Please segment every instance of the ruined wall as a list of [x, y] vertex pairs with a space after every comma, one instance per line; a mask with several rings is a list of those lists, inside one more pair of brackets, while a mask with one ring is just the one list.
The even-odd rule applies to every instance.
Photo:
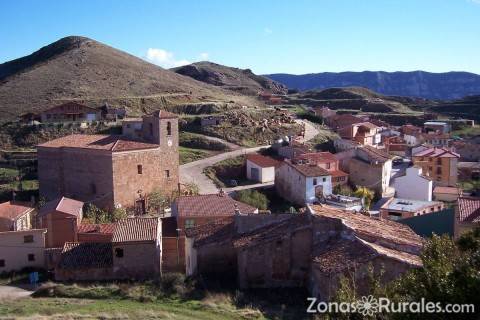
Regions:
[[[123, 279], [145, 279], [152, 278], [159, 275], [160, 271], [160, 257], [159, 248], [155, 242], [148, 242], [142, 243], [134, 242], [132, 243], [113, 243], [113, 271], [116, 278]], [[116, 249], [123, 249], [123, 257], [119, 257]]]

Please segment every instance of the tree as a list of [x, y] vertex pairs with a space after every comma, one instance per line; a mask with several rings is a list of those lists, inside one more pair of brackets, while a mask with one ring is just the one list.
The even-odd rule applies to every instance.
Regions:
[[246, 189], [248, 190], [242, 190], [237, 192], [235, 196], [236, 200], [250, 205], [261, 210], [267, 210], [269, 203], [269, 201], [267, 197], [262, 193], [256, 190]]
[[90, 203], [85, 206], [84, 211], [84, 217], [91, 220], [95, 223], [104, 223], [111, 222], [108, 213], [105, 211]]
[[375, 193], [371, 190], [366, 187], [360, 186], [359, 185], [354, 193], [355, 196], [359, 198], [362, 198], [364, 202], [364, 207], [367, 209], [369, 209], [371, 205], [373, 199], [375, 195]]

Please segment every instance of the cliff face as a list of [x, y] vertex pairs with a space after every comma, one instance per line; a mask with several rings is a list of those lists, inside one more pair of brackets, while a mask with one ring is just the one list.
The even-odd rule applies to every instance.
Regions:
[[263, 76], [256, 75], [249, 69], [242, 69], [224, 66], [214, 63], [204, 61], [172, 69], [177, 73], [183, 75], [188, 76], [196, 80], [213, 85], [221, 87], [228, 90], [238, 92], [249, 95], [257, 95], [259, 91], [263, 91], [265, 90], [275, 94], [286, 94], [288, 90], [286, 86]]
[[365, 87], [376, 92], [386, 95], [394, 95], [427, 98], [428, 99], [457, 99], [469, 95], [480, 94], [480, 75], [464, 72], [431, 73], [422, 71], [406, 72], [376, 72], [366, 71], [360, 72], [322, 73], [298, 75], [284, 74], [271, 74], [266, 76], [273, 80], [285, 84], [288, 88], [302, 90], [321, 89], [335, 87], [347, 87], [356, 86]]

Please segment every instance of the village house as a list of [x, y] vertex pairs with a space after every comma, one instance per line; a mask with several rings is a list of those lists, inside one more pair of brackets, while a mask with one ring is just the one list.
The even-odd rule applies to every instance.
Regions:
[[101, 107], [101, 111], [102, 119], [109, 121], [117, 121], [125, 118], [127, 114], [125, 107], [116, 107], [112, 106], [107, 103], [106, 103]]
[[36, 210], [30, 203], [27, 203], [15, 201], [8, 201], [0, 204], [0, 232], [9, 231], [16, 231], [27, 230], [32, 228], [32, 220], [35, 214]]
[[244, 203], [234, 200], [224, 192], [220, 191], [219, 193], [215, 194], [188, 196], [181, 196], [176, 199], [172, 205], [172, 216], [176, 218], [178, 227], [181, 231], [182, 237], [187, 229], [219, 219], [230, 217], [238, 213], [245, 214], [254, 214], [258, 213], [258, 209]]
[[428, 133], [429, 132], [438, 132], [444, 134], [446, 134], [450, 132], [451, 130], [451, 126], [447, 122], [429, 121], [424, 123], [424, 131]]
[[470, 140], [463, 140], [461, 141], [454, 141], [452, 144], [455, 151], [457, 153], [460, 155], [460, 159], [461, 161], [470, 162], [476, 162], [480, 161], [480, 141]]
[[77, 241], [80, 243], [88, 242], [95, 243], [107, 243], [112, 241], [113, 235], [116, 225], [116, 223], [91, 224], [86, 224], [82, 223], [77, 226]]
[[299, 143], [295, 141], [289, 140], [291, 141], [285, 141], [281, 140], [281, 141], [272, 145], [272, 149], [275, 150], [280, 157], [288, 159], [292, 159], [304, 153], [314, 152], [312, 148], [304, 144]]
[[458, 198], [462, 196], [463, 192], [464, 191], [460, 188], [454, 187], [444, 187], [438, 186], [434, 188], [433, 193], [433, 199], [436, 201], [440, 201], [450, 203], [456, 202]]
[[128, 208], [135, 208], [138, 215], [147, 212], [148, 194], [157, 189], [167, 195], [178, 189], [178, 166], [179, 162], [178, 145], [178, 119], [176, 115], [163, 111], [157, 111], [142, 118], [142, 140], [136, 140], [118, 135], [87, 135], [75, 134], [49, 141], [38, 146], [38, 168], [40, 195], [48, 199], [53, 199], [64, 196], [83, 201], [92, 203], [104, 209], [110, 210], [121, 207]]
[[407, 156], [408, 150], [409, 150], [409, 146], [407, 142], [404, 138], [397, 136], [391, 136], [389, 137], [384, 137], [383, 142], [385, 146], [385, 151], [389, 154], [398, 156], [403, 157]]
[[434, 185], [447, 186], [455, 186], [457, 183], [457, 166], [459, 155], [456, 153], [446, 148], [439, 148], [433, 147], [413, 154], [412, 158], [414, 165], [421, 167], [424, 173], [434, 180]]
[[451, 147], [453, 140], [453, 139], [450, 134], [446, 133], [441, 133], [429, 132], [431, 133], [427, 133], [422, 136], [424, 142], [435, 147]]
[[414, 166], [406, 169], [405, 175], [395, 178], [393, 182], [393, 187], [395, 190], [395, 196], [398, 198], [409, 199], [423, 201], [432, 201], [433, 182], [431, 178], [427, 176], [423, 175], [422, 168]]
[[337, 115], [336, 111], [324, 106], [320, 107], [316, 107], [312, 109], [314, 113], [317, 117], [321, 117], [323, 119]]
[[45, 264], [44, 258], [45, 240], [45, 233], [48, 231], [44, 229], [33, 229], [29, 230], [15, 231], [0, 232], [0, 273], [12, 271], [19, 271], [24, 268], [28, 267], [33, 268], [43, 268]]
[[386, 203], [381, 206], [380, 211], [380, 216], [385, 219], [396, 220], [427, 214], [436, 212], [440, 211], [444, 209], [444, 205], [442, 202], [434, 201], [425, 201], [408, 199], [394, 198], [390, 198]]
[[245, 289], [251, 288], [302, 287], [309, 289], [310, 293], [322, 301], [328, 301], [333, 297], [338, 287], [341, 276], [354, 275], [359, 293], [366, 291], [367, 267], [372, 264], [377, 274], [386, 264], [385, 273], [381, 279], [382, 283], [390, 281], [412, 268], [421, 267], [421, 261], [418, 256], [422, 247], [422, 239], [406, 226], [387, 220], [380, 220], [357, 214], [352, 214], [325, 206], [308, 206], [308, 213], [295, 215], [260, 215], [256, 216], [238, 215], [230, 220], [217, 221], [188, 230], [186, 243], [187, 261], [187, 275], [210, 275], [214, 269], [217, 277], [227, 277], [231, 280], [236, 279], [239, 287]]
[[455, 208], [454, 238], [458, 239], [462, 234], [472, 230], [480, 225], [480, 197], [473, 197], [463, 196], [458, 198]]
[[340, 169], [348, 173], [350, 182], [355, 185], [362, 186], [372, 189], [383, 196], [393, 196], [394, 192], [394, 189], [390, 187], [390, 181], [392, 170], [392, 161], [390, 156], [382, 150], [374, 148], [370, 146], [363, 146], [361, 147], [357, 147], [335, 154], [336, 158], [339, 159]]
[[246, 157], [246, 173], [247, 179], [259, 182], [261, 183], [274, 182], [275, 178], [275, 169], [280, 163], [280, 162], [270, 157], [265, 156], [258, 154], [248, 154]]
[[291, 202], [302, 206], [308, 203], [312, 203], [324, 198], [326, 196], [332, 194], [332, 176], [330, 172], [314, 163], [312, 163], [307, 159], [297, 159], [291, 160], [285, 159], [280, 166], [276, 169], [275, 176], [275, 186], [278, 194], [283, 198]]
[[354, 124], [361, 123], [366, 121], [366, 118], [364, 118], [356, 116], [349, 114], [337, 114], [324, 119], [326, 125], [330, 127], [333, 131], [338, 132], [342, 129], [351, 127]]
[[221, 124], [224, 120], [224, 117], [222, 116], [205, 116], [207, 117], [203, 117], [200, 119], [200, 123], [202, 127], [213, 126]]
[[461, 181], [476, 180], [480, 179], [480, 162], [458, 162], [457, 166], [458, 170], [458, 179]]
[[61, 197], [48, 202], [43, 206], [40, 209], [37, 216], [39, 227], [48, 230], [45, 245], [48, 248], [54, 248], [63, 247], [66, 242], [78, 242], [77, 232], [83, 217], [83, 202], [64, 197]]
[[143, 136], [143, 119], [141, 118], [127, 118], [122, 120], [122, 136], [128, 139], [137, 140], [141, 140]]
[[298, 156], [294, 159], [307, 161], [311, 164], [314, 164], [326, 170], [331, 174], [332, 178], [332, 186], [344, 185], [348, 183], [348, 174], [339, 169], [339, 162], [337, 158], [333, 154], [329, 152], [316, 152], [314, 153], [305, 153]]
[[377, 146], [381, 144], [381, 136], [380, 132], [381, 128], [369, 122], [363, 122], [359, 123], [355, 123], [337, 130], [341, 138], [355, 141], [362, 145]]
[[89, 107], [79, 103], [75, 102], [68, 102], [45, 110], [40, 113], [41, 121], [42, 123], [53, 122], [88, 122], [101, 120], [101, 110]]

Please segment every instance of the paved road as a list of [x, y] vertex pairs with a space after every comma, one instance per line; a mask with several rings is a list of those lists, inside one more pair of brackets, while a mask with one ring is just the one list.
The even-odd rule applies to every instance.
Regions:
[[29, 296], [34, 292], [29, 290], [31, 289], [27, 284], [24, 289], [19, 287], [13, 286], [0, 285], [0, 299], [17, 299], [27, 297]]
[[[242, 155], [256, 152], [263, 148], [268, 148], [269, 146], [263, 146], [251, 148], [243, 148], [235, 145], [233, 146], [239, 147], [235, 150], [223, 153], [207, 158], [181, 165], [179, 169], [180, 175], [180, 183], [195, 183], [199, 188], [199, 194], [208, 194], [217, 193], [218, 189], [213, 182], [213, 181], [203, 174], [203, 170], [207, 167], [214, 165], [215, 163]], [[318, 130], [310, 122], [302, 120], [295, 120], [299, 123], [305, 123], [305, 138], [300, 140], [303, 142], [310, 140], [318, 134]], [[241, 186], [234, 188], [229, 188], [228, 191], [244, 190], [235, 188], [240, 188], [249, 189], [245, 186]], [[223, 143], [223, 140], [217, 138], [213, 138], [219, 140]]]

